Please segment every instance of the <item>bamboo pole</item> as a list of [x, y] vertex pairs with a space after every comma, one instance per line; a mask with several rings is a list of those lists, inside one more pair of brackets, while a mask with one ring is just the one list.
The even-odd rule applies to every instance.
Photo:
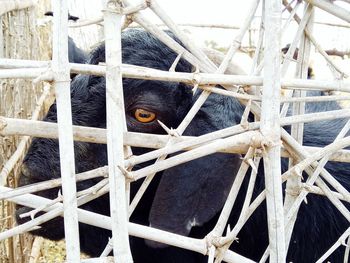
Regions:
[[128, 217], [127, 212], [126, 185], [126, 181], [122, 171], [118, 167], [124, 167], [124, 157], [123, 132], [126, 128], [121, 68], [121, 20], [122, 16], [119, 12], [121, 6], [118, 1], [108, 0], [106, 4], [104, 12], [104, 20], [106, 55], [106, 94], [107, 126], [107, 146], [110, 189], [110, 208], [112, 224], [112, 235], [114, 258], [114, 262], [133, 262], [129, 244], [129, 238], [127, 228]]
[[[240, 26], [238, 25], [210, 23], [183, 23], [181, 22], [176, 24], [181, 27], [191, 27], [208, 29], [228, 29], [232, 30], [232, 29], [236, 30], [240, 29]], [[89, 19], [81, 19], [77, 22], [69, 25], [69, 28], [76, 28], [81, 27], [88, 26], [101, 23], [103, 20], [102, 16], [98, 17]], [[320, 21], [315, 21], [314, 24], [329, 26], [333, 27], [350, 28], [350, 26], [343, 23], [324, 22]], [[140, 28], [140, 26], [136, 24], [133, 24], [128, 27], [132, 28]], [[165, 25], [166, 24], [159, 23], [155, 25], [159, 27], [164, 27]], [[296, 7], [296, 6], [300, 6], [300, 5], [299, 1], [297, 4], [293, 9], [297, 8]], [[253, 27], [249, 30], [255, 31], [253, 30], [258, 30], [257, 29]], [[262, 18], [259, 16], [255, 16], [255, 20], [256, 19]], [[282, 20], [289, 20], [289, 18], [282, 18]]]
[[[163, 71], [138, 67], [126, 66], [128, 67], [122, 68], [123, 77], [128, 78], [144, 79], [177, 82], [181, 82], [189, 84], [198, 84], [200, 89], [202, 85], [250, 85], [261, 86], [263, 82], [263, 78], [258, 76], [234, 75], [224, 75], [216, 73], [184, 73]], [[335, 80], [331, 81], [321, 80], [303, 80], [299, 79], [283, 78], [281, 81], [281, 86], [286, 89], [310, 90], [335, 91], [350, 92], [350, 81], [346, 80]], [[48, 70], [45, 68], [27, 68], [17, 69], [5, 69], [0, 71], [0, 78], [13, 78], [34, 79], [40, 77], [46, 81], [51, 81], [53, 77], [49, 74], [44, 74]], [[77, 73], [100, 75], [105, 75], [105, 67], [93, 65], [71, 64], [72, 72]], [[214, 92], [218, 90], [214, 88], [207, 88]], [[244, 98], [248, 99], [249, 95]]]
[[265, 40], [264, 63], [264, 77], [261, 114], [261, 131], [263, 136], [270, 142], [266, 148], [266, 153], [263, 154], [265, 179], [268, 226], [270, 250], [270, 262], [284, 262], [286, 258], [284, 225], [283, 204], [281, 175], [280, 152], [280, 120], [279, 116], [280, 98], [280, 82], [281, 74], [280, 70], [281, 12], [281, 2], [277, 0], [275, 1], [265, 1]]
[[[229, 136], [241, 133], [248, 130], [257, 130], [260, 126], [260, 122], [249, 123], [247, 127], [243, 127], [238, 125], [220, 130], [197, 137], [183, 136], [172, 139], [177, 143], [184, 142], [173, 147], [167, 147], [160, 151], [156, 152], [148, 153], [138, 157], [131, 157], [126, 162], [126, 166], [134, 165], [140, 162], [160, 157], [163, 154], [169, 154], [177, 151], [193, 149], [197, 145]], [[0, 126], [3, 126], [2, 131], [0, 128], [0, 135], [4, 136], [13, 135], [30, 135], [35, 137], [50, 138], [57, 138], [57, 124], [48, 122], [24, 120], [7, 118], [0, 117]], [[167, 135], [144, 134], [140, 133], [128, 132], [124, 134], [124, 143], [129, 146], [151, 148], [161, 148], [165, 147], [169, 139]], [[304, 122], [322, 121], [340, 118], [350, 118], [350, 109], [344, 109], [326, 112], [305, 114], [298, 116], [292, 116], [281, 118], [281, 126], [291, 125], [295, 123]], [[73, 126], [73, 130], [74, 140], [95, 143], [106, 143], [106, 130], [99, 128], [93, 128], [78, 126]], [[349, 154], [349, 150], [342, 150], [332, 155], [331, 161], [350, 162]], [[247, 148], [243, 148], [242, 151], [236, 151], [229, 149], [223, 150], [223, 152], [230, 153], [245, 153]], [[303, 148], [308, 152], [314, 152], [321, 148], [304, 146]], [[289, 156], [287, 152], [283, 152], [283, 157]], [[144, 156], [152, 156], [146, 158]]]
[[219, 151], [227, 147], [233, 147], [237, 145], [249, 145], [252, 140], [258, 142], [262, 141], [260, 133], [256, 131], [252, 131], [241, 134], [232, 136], [225, 139], [221, 139], [205, 145], [194, 149], [187, 152], [176, 155], [167, 159], [148, 166], [143, 168], [129, 173], [133, 180], [137, 180], [144, 177], [149, 174], [158, 172], [188, 161], [196, 159]]
[[58, 130], [59, 138], [60, 165], [61, 169], [62, 187], [64, 198], [64, 215], [65, 234], [67, 257], [67, 262], [80, 262], [80, 257], [79, 233], [77, 209], [75, 171], [74, 154], [72, 128], [72, 117], [70, 91], [70, 83], [68, 55], [68, 29], [67, 31], [68, 22], [67, 18], [68, 14], [67, 0], [53, 1], [53, 11], [55, 15], [53, 19], [53, 54], [52, 67], [54, 74], [57, 109]]

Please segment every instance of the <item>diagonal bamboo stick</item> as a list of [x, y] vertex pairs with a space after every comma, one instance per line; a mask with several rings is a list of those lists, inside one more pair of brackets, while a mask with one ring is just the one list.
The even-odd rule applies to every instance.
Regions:
[[339, 238], [335, 243], [321, 258], [316, 261], [316, 263], [321, 263], [325, 261], [339, 246], [343, 245], [347, 237], [348, 238], [350, 235], [350, 228], [348, 228]]
[[329, 13], [349, 23], [350, 23], [350, 12], [347, 10], [337, 5], [336, 5], [331, 2], [323, 0], [304, 0], [307, 2]]

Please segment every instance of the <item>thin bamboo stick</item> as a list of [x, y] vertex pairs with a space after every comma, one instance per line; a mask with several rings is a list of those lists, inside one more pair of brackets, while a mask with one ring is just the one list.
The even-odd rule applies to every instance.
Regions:
[[[322, 150], [318, 153], [314, 154], [313, 156], [309, 156], [307, 153], [302, 151], [300, 145], [294, 141], [292, 137], [291, 137], [284, 131], [282, 131], [282, 135], [288, 143], [287, 148], [289, 148], [291, 152], [294, 152], [302, 158], [311, 160], [314, 157], [319, 156], [319, 158], [323, 157], [324, 155], [329, 153], [333, 150], [341, 146], [339, 145], [345, 144], [348, 138], [342, 139], [325, 147], [328, 150]], [[318, 185], [327, 196], [328, 198], [349, 221], [350, 214], [346, 207], [336, 198], [332, 195], [330, 190], [328, 186], [319, 178], [316, 182]], [[325, 177], [333, 177], [324, 169], [322, 169], [321, 175]], [[345, 191], [343, 194], [345, 198], [349, 197], [349, 192], [343, 187], [342, 187]], [[310, 172], [310, 168], [306, 168], [306, 172], [308, 173]], [[292, 146], [293, 148], [289, 147]]]
[[[322, 195], [320, 196], [325, 196], [324, 192], [318, 187], [316, 186], [311, 186], [307, 183], [302, 183], [300, 187], [301, 187], [301, 190], [305, 189], [306, 190], [310, 193], [313, 194]], [[332, 191], [332, 195], [336, 196], [339, 199], [346, 202], [350, 202], [349, 198], [344, 198], [344, 196], [338, 192], [334, 191]]]
[[260, 159], [261, 159], [259, 156], [258, 158], [254, 158], [254, 161], [251, 159], [251, 164], [252, 168], [245, 199], [241, 211], [241, 213], [237, 222], [233, 229], [227, 233], [226, 237], [227, 243], [222, 247], [220, 251], [220, 255], [217, 258], [215, 263], [220, 263], [223, 258], [223, 252], [225, 252], [237, 238], [238, 233], [245, 223], [247, 219], [247, 214], [253, 193], [257, 174], [257, 167], [259, 167]]
[[106, 94], [107, 126], [107, 146], [110, 189], [110, 206], [112, 229], [112, 235], [114, 258], [116, 263], [119, 261], [128, 263], [133, 261], [129, 244], [129, 238], [127, 228], [128, 219], [127, 214], [126, 185], [125, 177], [122, 172], [118, 167], [124, 167], [123, 131], [126, 126], [125, 121], [124, 105], [123, 90], [121, 68], [121, 15], [118, 11], [121, 7], [118, 1], [111, 0], [106, 2], [104, 13], [106, 56]]
[[[190, 40], [180, 29], [172, 20], [161, 7], [156, 0], [152, 0], [151, 2], [150, 0], [150, 8], [169, 28], [182, 42], [194, 56], [204, 64], [211, 68], [216, 68], [216, 67], [213, 62], [209, 59], [203, 51], [197, 47], [196, 46], [193, 41]], [[130, 2], [127, 0], [126, 3]]]
[[[12, 189], [8, 192], [1, 192], [0, 195], [0, 200], [9, 198], [25, 194], [36, 192], [53, 188], [58, 187], [62, 185], [62, 181], [61, 177], [56, 179], [48, 180], [43, 182], [27, 185]], [[76, 174], [76, 182], [87, 180], [99, 177], [106, 177], [108, 174], [108, 169], [105, 165], [105, 167], [101, 167], [93, 170], [88, 171], [78, 174]]]
[[[302, 150], [302, 146], [296, 143], [295, 140], [284, 131], [282, 129], [282, 135], [286, 143], [285, 146], [292, 156], [294, 156], [293, 158], [299, 159], [301, 160], [311, 156], [310, 154]], [[331, 185], [333, 187], [346, 198], [348, 198], [349, 194], [348, 190], [345, 189], [340, 183], [336, 181], [333, 177], [326, 169], [322, 169], [321, 174], [321, 176], [327, 180]], [[320, 153], [322, 158], [322, 154], [322, 150], [324, 155], [324, 149], [322, 149], [316, 153], [312, 154], [314, 156]], [[318, 161], [311, 164], [314, 167], [318, 165]], [[307, 168], [306, 171], [307, 172], [311, 171], [310, 173], [312, 174], [312, 170], [309, 168]], [[337, 143], [333, 143], [330, 147], [331, 148], [337, 145]], [[344, 143], [344, 139], [343, 138], [342, 143]]]
[[[304, 39], [304, 35], [303, 33], [307, 26], [313, 10], [313, 6], [311, 5], [307, 5], [302, 19], [299, 24], [298, 30], [294, 39], [285, 56], [282, 66], [281, 73], [283, 77], [287, 72], [289, 64], [292, 59], [294, 54], [296, 51], [297, 45], [300, 41]], [[283, 103], [282, 109], [280, 114], [282, 117], [286, 115], [288, 111], [289, 105], [289, 103], [285, 103], [284, 105]], [[284, 95], [287, 97], [292, 97], [293, 91], [294, 90], [288, 90], [286, 94]], [[301, 62], [301, 60], [299, 56], [298, 63], [298, 67]], [[299, 73], [301, 70], [299, 67], [298, 69]], [[307, 69], [308, 68], [308, 64], [307, 63], [306, 68]], [[306, 78], [303, 79], [307, 79], [307, 76]]]
[[182, 163], [202, 157], [216, 152], [223, 148], [228, 147], [232, 147], [236, 145], [244, 144], [249, 145], [251, 142], [251, 140], [258, 142], [262, 140], [260, 133], [255, 131], [246, 132], [246, 133], [233, 136], [223, 139], [218, 140], [203, 146], [201, 146], [190, 151], [183, 153], [177, 155], [167, 159], [146, 167], [130, 173], [130, 176], [135, 180], [142, 178], [146, 175], [158, 172], [169, 168]]
[[214, 228], [209, 235], [211, 235], [215, 237], [221, 236], [222, 235], [227, 224], [228, 219], [234, 204], [240, 188], [245, 176], [249, 166], [248, 162], [245, 162], [249, 159], [252, 158], [254, 151], [252, 147], [250, 147], [245, 157], [245, 161], [242, 162], [240, 167], [236, 175], [236, 176], [229, 193], [227, 199], [221, 212], [218, 220]]
[[55, 15], [53, 19], [53, 57], [52, 66], [55, 81], [54, 83], [56, 95], [58, 128], [59, 138], [60, 168], [61, 166], [62, 187], [64, 198], [64, 218], [67, 259], [70, 262], [80, 262], [80, 256], [79, 234], [77, 208], [74, 155], [72, 128], [72, 117], [70, 91], [70, 79], [68, 65], [68, 32], [67, 28], [68, 24], [68, 8], [66, 0], [53, 2], [53, 11]]
[[281, 178], [280, 149], [280, 120], [279, 116], [280, 98], [280, 83], [281, 73], [280, 69], [281, 13], [281, 2], [277, 0], [275, 1], [265, 1], [265, 39], [264, 62], [264, 77], [261, 114], [261, 131], [263, 136], [270, 142], [266, 149], [265, 154], [263, 151], [267, 209], [268, 227], [270, 250], [270, 262], [284, 262], [286, 258], [284, 225], [283, 202]]
[[[238, 25], [210, 23], [183, 23], [181, 22], [176, 24], [181, 27], [183, 27], [209, 28], [210, 29], [232, 29], [236, 30], [240, 29], [240, 26]], [[91, 25], [96, 24], [100, 24], [103, 20], [102, 16], [90, 19], [81, 19], [77, 22], [69, 25], [69, 28], [77, 28]], [[350, 28], [350, 26], [349, 25], [330, 22], [315, 21], [314, 24], [329, 26], [333, 27]], [[132, 28], [140, 28], [140, 25], [134, 24], [128, 27]], [[159, 27], [164, 27], [165, 25], [166, 24], [159, 23], [155, 25]], [[255, 16], [255, 20], [261, 18], [261, 16]], [[254, 28], [250, 28], [250, 30], [257, 30], [257, 29], [253, 27]], [[288, 18], [282, 18], [282, 20], [288, 20]], [[295, 9], [296, 7], [292, 8]]]
[[317, 263], [321, 263], [325, 261], [336, 249], [344, 243], [347, 237], [349, 237], [350, 233], [350, 228], [348, 228], [340, 237], [330, 249], [320, 258], [315, 262]]
[[252, 2], [248, 10], [249, 10], [243, 23], [231, 45], [224, 60], [220, 66], [218, 70], [225, 74], [225, 70], [222, 70], [227, 68], [227, 66], [234, 56], [236, 52], [241, 45], [241, 42], [253, 19], [257, 9], [260, 1], [258, 0], [254, 0], [256, 1], [252, 1]]
[[[345, 250], [344, 255], [344, 263], [348, 263], [349, 259], [350, 245], [350, 236], [349, 234], [348, 239]], [[345, 244], [345, 239], [344, 242]]]
[[349, 23], [350, 23], [350, 12], [347, 10], [337, 5], [336, 5], [331, 2], [323, 0], [304, 0], [307, 2], [329, 13]]
[[[293, 9], [292, 7], [292, 11], [289, 16], [282, 28], [282, 32], [283, 32], [287, 31], [287, 27], [288, 28], [290, 24], [293, 19], [294, 15], [297, 13], [298, 9], [301, 5], [302, 2], [301, 1], [297, 1], [295, 6], [294, 7]], [[291, 3], [289, 3], [287, 7], [286, 6], [284, 10], [288, 10], [286, 9], [291, 8]]]

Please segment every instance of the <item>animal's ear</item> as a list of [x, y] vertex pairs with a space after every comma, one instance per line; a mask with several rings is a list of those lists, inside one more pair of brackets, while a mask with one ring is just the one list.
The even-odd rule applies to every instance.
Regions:
[[[206, 223], [218, 213], [223, 206], [233, 182], [235, 176], [240, 163], [240, 155], [227, 154], [221, 153], [216, 153], [190, 162], [179, 165], [164, 171], [154, 199], [150, 213], [149, 221], [151, 226], [160, 229], [183, 235], [188, 235], [192, 227]], [[205, 104], [187, 129], [185, 135], [197, 136], [215, 130], [225, 128], [221, 126], [233, 125], [234, 121], [228, 114], [224, 114], [217, 106], [222, 107], [224, 101], [212, 99], [217, 95], [211, 95], [212, 100]], [[162, 247], [162, 244], [150, 241], [146, 242], [151, 246], [156, 247]]]

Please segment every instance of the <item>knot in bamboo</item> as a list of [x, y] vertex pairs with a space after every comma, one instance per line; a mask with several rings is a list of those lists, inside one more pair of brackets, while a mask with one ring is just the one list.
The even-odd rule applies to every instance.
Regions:
[[128, 171], [124, 167], [117, 165], [119, 166], [117, 166], [120, 171], [121, 171], [125, 178], [126, 179], [130, 181], [135, 181], [135, 177]]
[[207, 254], [209, 254], [210, 248], [213, 246], [217, 249], [223, 246], [220, 243], [220, 237], [212, 232], [211, 232], [203, 239], [205, 239]]
[[[48, 68], [44, 71], [41, 73], [40, 74], [37, 78], [33, 79], [32, 83], [35, 85], [39, 84], [41, 81], [45, 81], [52, 82], [54, 79], [54, 73], [51, 67]], [[70, 73], [70, 69], [69, 67], [69, 71]]]
[[196, 71], [192, 73], [193, 76], [192, 77], [191, 84], [192, 82], [193, 86], [198, 86], [201, 82], [201, 78], [202, 80], [200, 72], [196, 70]]
[[265, 144], [265, 139], [263, 135], [259, 132], [256, 132], [251, 138], [249, 145], [254, 148], [263, 148], [264, 142]]
[[106, 8], [102, 10], [102, 12], [106, 12], [118, 14], [123, 14], [123, 9], [121, 5], [120, 1], [116, 0], [108, 0], [106, 4]]

